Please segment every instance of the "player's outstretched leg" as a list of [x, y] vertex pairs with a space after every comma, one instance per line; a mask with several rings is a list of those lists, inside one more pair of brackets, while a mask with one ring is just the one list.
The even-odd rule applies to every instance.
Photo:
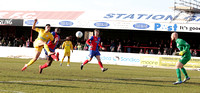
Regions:
[[55, 54], [51, 55], [51, 56], [54, 60], [59, 61], [59, 60]]
[[184, 67], [182, 68], [181, 69], [181, 70], [185, 76], [185, 80], [184, 78], [183, 82], [189, 81], [187, 80], [190, 80], [190, 78], [187, 73]]
[[20, 70], [23, 71], [27, 68], [27, 64], [25, 64], [23, 68]]
[[107, 71], [109, 69], [107, 68], [103, 68], [102, 71], [103, 72]]
[[83, 68], [83, 66], [89, 62], [89, 60], [85, 60], [83, 63], [82, 65], [81, 63], [81, 71]]
[[41, 66], [40, 64], [39, 69], [39, 73], [41, 74], [43, 69], [48, 67], [49, 66], [48, 63], [45, 63], [45, 64]]
[[57, 52], [56, 56], [59, 62], [59, 52]]
[[178, 79], [179, 80], [173, 83], [174, 85], [179, 84], [183, 83], [182, 82], [181, 77], [181, 73], [179, 68], [177, 68], [176, 71]]
[[68, 56], [68, 59], [67, 66], [70, 66], [70, 56]]
[[40, 64], [39, 69], [39, 73], [41, 74], [43, 69], [41, 68], [42, 66]]
[[104, 72], [108, 70], [108, 68], [103, 68], [103, 65], [101, 61], [98, 62], [98, 63], [103, 73]]

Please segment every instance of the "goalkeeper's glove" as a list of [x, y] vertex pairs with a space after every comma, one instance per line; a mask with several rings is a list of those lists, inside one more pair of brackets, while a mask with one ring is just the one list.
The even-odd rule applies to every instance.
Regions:
[[185, 54], [186, 51], [181, 51], [180, 50], [179, 55], [181, 55], [181, 56]]

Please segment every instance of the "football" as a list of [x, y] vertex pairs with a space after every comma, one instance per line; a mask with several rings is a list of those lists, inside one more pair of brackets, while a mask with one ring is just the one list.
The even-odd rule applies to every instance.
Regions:
[[83, 34], [81, 31], [77, 31], [76, 33], [76, 37], [79, 38], [80, 38], [84, 35]]

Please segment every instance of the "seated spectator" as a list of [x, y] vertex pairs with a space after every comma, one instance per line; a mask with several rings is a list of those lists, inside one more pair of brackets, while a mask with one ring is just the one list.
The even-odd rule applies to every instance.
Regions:
[[149, 54], [148, 49], [147, 49], [145, 53], [145, 54]]
[[116, 45], [115, 44], [114, 40], [111, 40], [110, 48], [111, 52], [114, 52], [115, 50]]
[[[132, 46], [132, 44], [130, 40], [128, 40], [127, 43], [126, 47], [127, 46]], [[130, 53], [131, 53], [131, 48], [129, 47], [127, 47], [127, 52]]]
[[26, 47], [30, 47], [30, 42], [28, 38], [26, 42]]
[[78, 51], [79, 50], [82, 50], [82, 47], [80, 43], [78, 41], [77, 46]]
[[191, 55], [193, 52], [191, 48], [190, 51]]
[[149, 54], [154, 54], [154, 52], [152, 48], [151, 51], [150, 50]]
[[9, 41], [7, 46], [11, 47], [10, 46], [12, 45], [11, 42], [12, 41]]
[[197, 52], [195, 48], [192, 54], [192, 56], [196, 57], [197, 56]]
[[144, 54], [143, 49], [140, 49], [139, 55], [140, 54]]
[[175, 55], [177, 52], [176, 48], [172, 54], [173, 55]]
[[167, 55], [167, 50], [164, 50], [163, 55]]
[[157, 54], [157, 55], [161, 55], [161, 51], [159, 50]]

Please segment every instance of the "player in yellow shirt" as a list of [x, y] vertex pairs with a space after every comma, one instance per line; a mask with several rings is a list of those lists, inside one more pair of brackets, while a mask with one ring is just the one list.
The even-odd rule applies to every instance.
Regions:
[[52, 42], [54, 39], [53, 35], [50, 33], [50, 24], [47, 24], [45, 27], [45, 31], [44, 29], [36, 28], [35, 27], [35, 26], [37, 22], [37, 18], [36, 20], [35, 18], [34, 23], [32, 27], [32, 30], [36, 30], [34, 31], [38, 32], [38, 36], [36, 40], [34, 42], [35, 53], [34, 57], [30, 60], [28, 64], [25, 64], [25, 65], [22, 69], [23, 72], [27, 67], [31, 65], [37, 60], [40, 55], [43, 48], [43, 46], [46, 50], [49, 56], [50, 55], [54, 54], [52, 51], [51, 53], [47, 44], [46, 45], [47, 41], [51, 40]]
[[66, 37], [66, 41], [64, 43], [63, 41], [62, 48], [63, 50], [64, 48], [64, 55], [60, 64], [61, 67], [63, 62], [63, 61], [66, 56], [68, 56], [68, 59], [67, 66], [70, 66], [70, 50], [71, 48], [73, 54], [73, 46], [71, 40], [70, 42], [70, 37]]

